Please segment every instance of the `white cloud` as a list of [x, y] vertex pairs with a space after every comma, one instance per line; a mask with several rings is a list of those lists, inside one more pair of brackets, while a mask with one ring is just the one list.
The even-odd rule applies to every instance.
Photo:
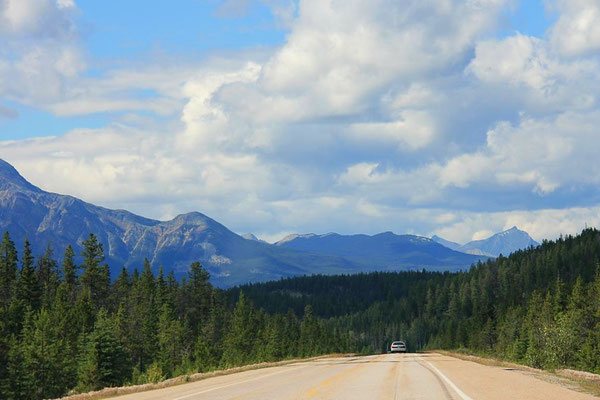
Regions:
[[58, 8], [68, 8], [75, 7], [75, 3], [74, 0], [56, 0], [56, 4]]
[[476, 232], [475, 232], [472, 237], [471, 240], [479, 240], [486, 239], [493, 235], [496, 232], [489, 230], [481, 230]]
[[[119, 121], [97, 130], [76, 130], [59, 137], [0, 143], [0, 155], [45, 189], [74, 195], [107, 206], [126, 208], [150, 217], [169, 218], [182, 211], [201, 210], [239, 232], [251, 231], [271, 239], [285, 232], [395, 232], [434, 233], [461, 242], [514, 225], [531, 232], [537, 239], [575, 232], [584, 223], [599, 223], [597, 206], [573, 208], [588, 202], [568, 199], [600, 184], [600, 169], [598, 136], [600, 79], [593, 24], [595, 2], [558, 2], [562, 15], [546, 40], [518, 34], [502, 39], [492, 39], [508, 0], [372, 1], [302, 0], [296, 9], [293, 2], [265, 0], [289, 30], [286, 43], [277, 48], [217, 58], [132, 63], [107, 70], [99, 77], [82, 77], [87, 61], [77, 36], [73, 1], [1, 1], [0, 37], [9, 43], [8, 50], [0, 49], [0, 97], [34, 105], [64, 117], [100, 112], [127, 112]], [[494, 211], [482, 212], [497, 195], [501, 198], [556, 199], [551, 207], [527, 201], [494, 201]], [[149, 111], [167, 121], [158, 122], [138, 111]], [[242, 11], [247, 2], [229, 2]]]
[[595, 155], [600, 151], [597, 128], [600, 124], [600, 110], [589, 113], [565, 113], [558, 116], [541, 120], [533, 119], [526, 119], [515, 125], [504, 122], [499, 123], [487, 133], [487, 145], [477, 152], [456, 157], [447, 162], [443, 167], [440, 174], [440, 182], [445, 186], [452, 185], [463, 188], [478, 184], [508, 185], [525, 184], [541, 194], [551, 193], [558, 188], [600, 183], [600, 162]]
[[382, 211], [382, 207], [362, 199], [356, 204], [356, 210], [360, 213], [368, 217], [383, 217], [386, 213]]
[[411, 150], [415, 150], [427, 146], [432, 140], [435, 133], [435, 128], [431, 117], [428, 113], [421, 111], [407, 111], [400, 112], [402, 119], [397, 121], [389, 122], [358, 123], [349, 125], [349, 135], [361, 141], [370, 141], [375, 142], [380, 141], [384, 143], [397, 143], [400, 149], [407, 148]]
[[558, 20], [551, 30], [551, 42], [556, 49], [562, 54], [566, 56], [578, 56], [595, 52], [600, 49], [600, 4], [595, 0], [557, 0], [556, 5], [561, 14]]
[[70, 79], [77, 77], [86, 67], [85, 54], [81, 48], [74, 19], [76, 7], [73, 2], [64, 1], [58, 2], [51, 0], [0, 0], [0, 38], [2, 45], [0, 52], [0, 97], [14, 101], [31, 105], [39, 105], [59, 99], [64, 95], [65, 87]]
[[496, 83], [527, 86], [539, 90], [543, 90], [556, 82], [552, 76], [551, 71], [556, 61], [550, 59], [543, 40], [528, 36], [518, 34], [502, 40], [490, 40], [479, 42], [476, 47], [476, 55], [467, 69], [480, 79], [484, 81]]
[[597, 106], [597, 95], [600, 84], [597, 72], [600, 66], [595, 58], [565, 59], [555, 52], [549, 42], [533, 37], [518, 34], [501, 40], [489, 40], [478, 43], [475, 50], [475, 57], [466, 69], [467, 73], [473, 75], [486, 85], [488, 90], [501, 93], [511, 90], [522, 106], [536, 113], [550, 113], [560, 111], [589, 109]]
[[555, 239], [561, 235], [578, 234], [584, 226], [600, 226], [600, 207], [577, 207], [561, 209], [542, 209], [533, 211], [525, 210], [518, 210], [503, 212], [485, 212], [475, 213], [461, 212], [458, 222], [437, 228], [432, 232], [446, 239], [461, 243], [489, 237], [493, 233], [509, 229], [514, 226], [529, 233], [535, 240], [540, 241], [544, 239]]
[[443, 70], [463, 57], [479, 34], [490, 28], [506, 1], [467, 2], [455, 1], [436, 2], [426, 1], [413, 1], [401, 4], [384, 0], [372, 2], [353, 1], [344, 3], [343, 8], [335, 1], [308, 0], [300, 3], [298, 19], [294, 23], [286, 44], [264, 67], [261, 82], [262, 89], [303, 100], [298, 105], [312, 108], [313, 116], [342, 115], [364, 111], [375, 94], [386, 90], [397, 81], [410, 80]]

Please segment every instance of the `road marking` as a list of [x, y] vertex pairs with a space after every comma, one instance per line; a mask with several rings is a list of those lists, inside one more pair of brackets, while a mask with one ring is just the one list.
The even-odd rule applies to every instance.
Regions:
[[440, 371], [432, 364], [428, 361], [420, 357], [419, 358], [431, 367], [449, 386], [460, 396], [462, 400], [473, 400], [473, 399], [460, 390], [453, 382]]
[[312, 390], [306, 394], [306, 397], [311, 397], [317, 393], [321, 389], [326, 387], [330, 385], [334, 382], [344, 377], [348, 374], [362, 367], [367, 364], [371, 363], [371, 361], [382, 357], [383, 356], [377, 356], [369, 360], [362, 362], [358, 362], [356, 366], [351, 367], [332, 377], [322, 382], [319, 387]]
[[284, 370], [265, 375], [263, 375], [250, 379], [243, 381], [236, 382], [229, 384], [207, 389], [187, 395], [173, 399], [174, 400], [180, 400], [185, 399], [201, 394], [207, 393], [212, 391], [229, 387], [249, 382], [257, 380], [290, 371], [285, 369]]

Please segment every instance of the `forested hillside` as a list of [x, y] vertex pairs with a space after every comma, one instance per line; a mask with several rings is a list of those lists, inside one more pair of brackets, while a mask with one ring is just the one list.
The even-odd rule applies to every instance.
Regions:
[[570, 236], [472, 267], [467, 273], [407, 272], [291, 278], [269, 283], [251, 284], [225, 291], [211, 287], [208, 272], [198, 263], [192, 263], [187, 276], [178, 282], [172, 273], [154, 275], [148, 262], [130, 275], [123, 269], [117, 279], [111, 282], [109, 269], [103, 262], [103, 248], [93, 234], [83, 243], [83, 263], [75, 266], [73, 250], [69, 247], [59, 263], [50, 250], [34, 259], [27, 241], [19, 255], [7, 232], [0, 243], [0, 399], [36, 399], [60, 396], [72, 390], [84, 391], [103, 387], [154, 381], [177, 375], [255, 362], [346, 351], [383, 352], [391, 340], [405, 339], [410, 350], [463, 348], [542, 368], [570, 367], [600, 373], [600, 231], [588, 228], [575, 238]]
[[358, 348], [367, 351], [384, 351], [388, 342], [404, 338], [412, 351], [424, 348], [467, 349], [538, 367], [548, 368], [569, 367], [600, 373], [600, 231], [586, 228], [578, 237], [567, 236], [551, 242], [546, 241], [540, 246], [474, 266], [467, 272], [450, 273], [418, 272], [378, 273], [341, 276], [317, 276], [289, 279], [231, 289], [228, 296], [233, 299], [242, 290], [259, 307], [272, 312], [281, 312], [289, 307], [297, 311], [309, 304], [313, 307], [316, 315], [327, 318], [328, 327], [343, 332], [351, 332], [357, 340]]
[[7, 232], [0, 243], [0, 399], [37, 399], [58, 397], [72, 391], [88, 391], [105, 387], [158, 381], [173, 376], [257, 362], [351, 350], [356, 347], [348, 334], [339, 334], [325, 326], [323, 321], [314, 317], [310, 305], [305, 308], [301, 321], [294, 312], [268, 314], [256, 308], [242, 295], [230, 302], [224, 294], [209, 283], [209, 273], [198, 263], [192, 263], [187, 277], [178, 282], [171, 271], [166, 277], [160, 272], [154, 277], [149, 263], [145, 262], [141, 273], [135, 271], [130, 276], [124, 268], [117, 279], [111, 283], [109, 267], [103, 263], [103, 247], [93, 234], [83, 244], [83, 264], [75, 266], [73, 249], [68, 247], [60, 264], [53, 256], [51, 248], [34, 260], [30, 244], [26, 241], [20, 257]]

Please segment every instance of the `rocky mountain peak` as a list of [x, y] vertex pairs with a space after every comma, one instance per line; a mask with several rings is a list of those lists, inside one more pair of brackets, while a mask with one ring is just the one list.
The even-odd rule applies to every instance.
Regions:
[[23, 178], [15, 168], [10, 164], [4, 160], [0, 159], [0, 190], [5, 190], [16, 189], [30, 191], [41, 192], [41, 190], [33, 185]]

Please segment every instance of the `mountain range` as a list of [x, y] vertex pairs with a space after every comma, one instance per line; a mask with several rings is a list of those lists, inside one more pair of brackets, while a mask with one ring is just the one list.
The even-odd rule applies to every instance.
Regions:
[[282, 277], [315, 274], [353, 273], [380, 270], [422, 269], [453, 270], [465, 268], [488, 257], [458, 252], [444, 246], [431, 239], [412, 235], [397, 235], [387, 232], [376, 235], [296, 235], [272, 244], [259, 240], [253, 235], [240, 236], [206, 215], [196, 212], [182, 214], [169, 221], [160, 221], [139, 216], [124, 210], [112, 210], [94, 205], [71, 196], [47, 192], [29, 183], [7, 162], [0, 160], [0, 230], [9, 232], [18, 249], [22, 248], [24, 240], [28, 238], [36, 255], [41, 254], [50, 243], [53, 248], [55, 258], [60, 259], [67, 245], [71, 244], [79, 255], [81, 251], [81, 243], [93, 232], [104, 246], [106, 258], [114, 277], [123, 266], [129, 269], [141, 268], [144, 258], [148, 258], [156, 272], [160, 264], [166, 272], [173, 270], [178, 277], [183, 276], [192, 261], [201, 261], [210, 273], [212, 282], [218, 286], [225, 287], [242, 283], [278, 279]]
[[430, 239], [446, 247], [456, 251], [476, 255], [480, 255], [492, 257], [496, 257], [501, 254], [506, 256], [515, 251], [521, 249], [525, 249], [531, 246], [539, 246], [539, 243], [532, 239], [527, 232], [518, 229], [514, 226], [507, 230], [497, 233], [486, 239], [471, 241], [463, 245], [446, 240], [436, 235]]
[[479, 260], [481, 258], [474, 258], [470, 255], [452, 250], [428, 238], [414, 235], [397, 235], [391, 232], [385, 232], [371, 236], [362, 234], [350, 235], [342, 235], [335, 233], [330, 233], [322, 235], [309, 234], [303, 235], [290, 235], [275, 243], [275, 246], [330, 256], [342, 257], [365, 269], [374, 270], [393, 270], [404, 269], [408, 266], [425, 266], [429, 269], [442, 269], [446, 267], [470, 264]]

